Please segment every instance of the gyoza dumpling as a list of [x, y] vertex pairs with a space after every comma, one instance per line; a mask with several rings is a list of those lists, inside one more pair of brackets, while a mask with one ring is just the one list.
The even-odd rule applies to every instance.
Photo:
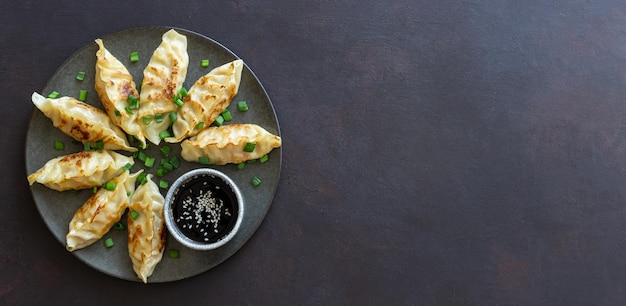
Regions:
[[212, 70], [207, 74], [198, 79], [190, 89], [184, 100], [184, 105], [178, 110], [177, 119], [173, 125], [173, 129], [174, 137], [164, 139], [169, 143], [179, 142], [187, 137], [196, 135], [201, 130], [195, 127], [202, 122], [202, 125], [208, 127], [229, 105], [233, 97], [237, 94], [239, 86], [243, 64], [243, 60], [235, 60]]
[[[197, 135], [186, 140], [181, 143], [182, 150], [181, 157], [187, 161], [192, 162], [199, 162], [201, 157], [207, 158], [211, 164], [220, 165], [231, 163], [238, 163], [253, 159], [257, 159], [270, 152], [273, 148], [277, 148], [281, 146], [281, 138], [270, 133], [258, 125], [252, 124], [231, 124], [218, 127], [210, 127], [203, 130]], [[250, 153], [244, 150], [248, 143], [254, 144], [254, 148]]]
[[165, 246], [164, 213], [164, 199], [159, 190], [159, 188], [152, 180], [152, 175], [148, 174], [146, 182], [138, 187], [130, 199], [128, 217], [128, 249], [135, 273], [144, 283], [147, 283], [147, 278], [151, 276], [157, 264], [161, 261]]
[[88, 142], [95, 143], [102, 140], [105, 149], [112, 150], [138, 151], [135, 147], [130, 147], [123, 131], [113, 123], [107, 114], [102, 110], [71, 97], [62, 97], [55, 99], [47, 98], [35, 92], [32, 96], [32, 101], [36, 107], [44, 113], [52, 121], [53, 125], [61, 130], [67, 135], [83, 143]]
[[128, 164], [134, 164], [133, 156], [128, 157], [113, 151], [105, 150], [100, 151], [84, 151], [55, 158], [50, 160], [41, 168], [28, 176], [29, 185], [33, 185], [36, 181], [56, 191], [87, 189], [100, 186], [119, 175], [125, 170], [121, 169]]
[[105, 188], [101, 188], [86, 201], [75, 213], [69, 225], [69, 230], [66, 236], [66, 249], [71, 252], [89, 246], [104, 236], [109, 230], [121, 217], [128, 206], [130, 197], [135, 189], [135, 183], [138, 175], [144, 171], [141, 170], [130, 176], [129, 171], [125, 171], [120, 175], [110, 181], [115, 184], [115, 190], [109, 190]]
[[129, 106], [128, 99], [131, 95], [139, 99], [139, 95], [134, 82], [132, 76], [123, 64], [105, 48], [101, 39], [96, 39], [99, 49], [96, 53], [97, 60], [95, 67], [95, 89], [102, 103], [112, 122], [123, 129], [127, 134], [132, 135], [141, 142], [143, 147], [145, 147], [145, 137], [137, 119], [137, 114], [133, 111], [126, 111]]
[[176, 112], [178, 107], [173, 101], [173, 97], [177, 95], [182, 87], [186, 77], [189, 60], [187, 49], [187, 40], [185, 36], [180, 34], [174, 30], [170, 30], [163, 35], [161, 43], [154, 52], [148, 64], [144, 70], [144, 74], [140, 96], [140, 105], [137, 120], [141, 120], [145, 117], [153, 118], [157, 114], [163, 115], [163, 121], [159, 123], [153, 120], [147, 125], [140, 123], [145, 137], [153, 143], [158, 145], [161, 141], [159, 133], [167, 129], [170, 125], [169, 112]]

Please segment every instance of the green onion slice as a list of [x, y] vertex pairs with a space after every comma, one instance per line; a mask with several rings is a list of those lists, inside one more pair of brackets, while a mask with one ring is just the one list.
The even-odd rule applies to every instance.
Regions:
[[210, 162], [209, 158], [205, 156], [203, 156], [199, 157], [199, 160], [198, 160], [200, 164], [202, 164], [206, 165], [210, 164]]
[[108, 239], [104, 240], [104, 244], [106, 248], [110, 248], [114, 246], [114, 243], [112, 238], [106, 238]]
[[160, 148], [160, 150], [161, 154], [166, 157], [169, 156], [169, 155], [171, 151], [171, 147], [167, 145], [162, 145], [164, 146]]
[[160, 139], [164, 139], [169, 137], [171, 136], [168, 130], [165, 130], [159, 133], [159, 135]]
[[87, 91], [85, 90], [80, 90], [79, 94], [79, 98], [78, 98], [79, 100], [84, 102], [86, 100], [87, 96]]
[[243, 151], [246, 152], [253, 152], [255, 148], [256, 144], [254, 143], [249, 143], [248, 141], [244, 147]]
[[201, 60], [201, 66], [204, 67], [208, 67], [209, 65], [209, 61], [208, 59], [205, 59]]
[[126, 165], [122, 167], [122, 170], [125, 171], [130, 170], [132, 168], [132, 164], [131, 163], [127, 163]]
[[104, 186], [105, 189], [111, 191], [115, 190], [116, 184], [115, 182], [111, 181], [109, 182], [107, 182]]
[[200, 129], [204, 128], [204, 122], [199, 122], [195, 127], [196, 130], [202, 130]]
[[241, 170], [244, 169], [245, 165], [245, 163], [243, 162], [237, 164], [237, 169]]
[[215, 120], [213, 123], [214, 125], [218, 126], [218, 127], [223, 125], [224, 119], [222, 116], [223, 115], [219, 115]]
[[155, 114], [155, 120], [158, 124], [159, 123], [163, 122], [163, 114], [157, 113], [159, 114]]
[[225, 121], [229, 122], [230, 121], [233, 119], [232, 115], [228, 109], [225, 110], [225, 111], [221, 113], [221, 115], [224, 120]]
[[117, 230], [125, 230], [125, 226], [122, 222], [118, 222], [114, 224], [114, 228]]
[[139, 53], [137, 52], [132, 52], [130, 55], [130, 61], [134, 63], [134, 62], [138, 62], [139, 60]]
[[179, 250], [175, 249], [171, 249], [169, 252], [170, 259], [171, 258], [175, 259], [179, 258], [180, 255]]
[[159, 187], [163, 189], [167, 189], [169, 186], [169, 182], [168, 182], [164, 180], [160, 180], [159, 183]]
[[169, 118], [171, 122], [172, 123], [173, 123], [177, 120], [177, 116], [175, 112], [171, 112], [170, 114], [169, 112]]
[[52, 91], [48, 96], [48, 98], [54, 99], [58, 97], [59, 95], [60, 94], [56, 91]]
[[261, 179], [255, 176], [256, 177], [253, 177], [251, 181], [252, 185], [256, 187], [260, 185], [261, 183]]
[[130, 217], [134, 220], [136, 220], [140, 215], [140, 213], [135, 210], [132, 210], [130, 213]]
[[244, 112], [249, 110], [248, 106], [246, 101], [239, 101], [238, 104], [238, 110], [239, 110]]
[[269, 156], [266, 154], [264, 155], [260, 158], [259, 159], [260, 163], [264, 163], [268, 161], [269, 160]]
[[156, 158], [147, 157], [144, 163], [145, 166], [149, 168], [153, 167], [155, 162]]
[[83, 81], [85, 77], [85, 72], [83, 71], [79, 71], [76, 76], [76, 80]]
[[152, 122], [152, 118], [148, 116], [144, 116], [142, 119], [144, 124], [147, 125], [148, 125]]
[[63, 142], [59, 141], [60, 140], [55, 140], [54, 145], [55, 149], [58, 150], [64, 150], [65, 147]]

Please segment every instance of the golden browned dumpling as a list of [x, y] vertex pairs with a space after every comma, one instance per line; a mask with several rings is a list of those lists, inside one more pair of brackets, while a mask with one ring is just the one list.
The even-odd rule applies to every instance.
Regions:
[[113, 55], [106, 49], [101, 39], [96, 39], [99, 49], [96, 53], [97, 60], [95, 67], [95, 89], [102, 103], [112, 122], [123, 129], [127, 134], [132, 135], [141, 142], [143, 147], [145, 147], [145, 138], [139, 122], [136, 119], [138, 114], [129, 108], [129, 95], [139, 99], [139, 95], [134, 82], [132, 76], [124, 65]]
[[197, 126], [207, 127], [227, 108], [233, 97], [237, 94], [239, 86], [243, 64], [243, 60], [235, 60], [212, 70], [207, 74], [198, 79], [190, 89], [184, 100], [184, 104], [178, 111], [177, 119], [172, 126], [174, 137], [164, 139], [169, 143], [179, 142], [188, 137], [196, 135], [202, 128]]
[[123, 131], [115, 125], [104, 111], [88, 104], [71, 97], [62, 97], [55, 99], [47, 98], [37, 93], [33, 93], [32, 97], [32, 101], [36, 107], [40, 110], [52, 121], [53, 125], [61, 130], [67, 135], [83, 143], [88, 142], [95, 143], [99, 141], [103, 142], [104, 149], [113, 150], [137, 151], [137, 149], [130, 146]]
[[30, 185], [37, 182], [57, 191], [86, 189], [100, 186], [122, 173], [125, 165], [134, 163], [133, 156], [128, 157], [113, 151], [105, 150], [100, 151], [84, 151], [55, 158], [50, 160], [41, 168], [27, 177]]
[[140, 122], [145, 137], [151, 142], [158, 145], [161, 141], [159, 133], [167, 129], [171, 123], [168, 114], [171, 112], [176, 112], [178, 107], [173, 101], [173, 97], [177, 95], [179, 91], [182, 87], [186, 77], [189, 60], [187, 49], [187, 38], [174, 30], [170, 30], [163, 35], [161, 43], [154, 52], [148, 64], [144, 70], [144, 74], [140, 96], [140, 106], [137, 119], [142, 121], [144, 117], [154, 118], [155, 115], [159, 114], [163, 115], [163, 121], [159, 123], [153, 120], [147, 125]]
[[152, 175], [148, 174], [146, 182], [138, 187], [132, 196], [129, 204], [128, 219], [128, 249], [134, 270], [139, 279], [146, 283], [149, 276], [151, 276], [157, 264], [161, 261], [165, 246], [164, 203], [164, 199], [159, 190], [159, 188], [152, 180]]
[[138, 176], [143, 170], [131, 175], [126, 170], [120, 175], [107, 183], [111, 182], [116, 185], [112, 191], [105, 188], [101, 188], [86, 201], [75, 213], [69, 225], [69, 230], [66, 236], [66, 250], [73, 251], [86, 247], [103, 237], [120, 218], [128, 206], [130, 197], [135, 189], [135, 183]]
[[[201, 157], [207, 158], [211, 164], [220, 165], [231, 163], [238, 163], [253, 159], [257, 159], [270, 152], [273, 148], [277, 148], [281, 146], [281, 138], [270, 133], [258, 125], [252, 124], [231, 124], [218, 127], [210, 127], [203, 130], [197, 135], [186, 140], [181, 143], [182, 150], [181, 157], [187, 161], [192, 162], [199, 162]], [[253, 147], [253, 151], [246, 150], [247, 145]]]

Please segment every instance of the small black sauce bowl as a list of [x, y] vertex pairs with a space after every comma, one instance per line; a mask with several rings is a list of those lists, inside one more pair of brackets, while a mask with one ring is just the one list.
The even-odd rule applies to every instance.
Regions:
[[[197, 250], [212, 250], [220, 247], [226, 244], [235, 236], [241, 225], [244, 213], [244, 201], [241, 192], [232, 179], [223, 173], [217, 170], [208, 168], [200, 168], [188, 172], [179, 177], [170, 187], [165, 198], [165, 205], [164, 210], [166, 226], [171, 236], [183, 245], [189, 248]], [[192, 239], [186, 235], [176, 222], [175, 217], [175, 213], [176, 205], [175, 200], [179, 192], [184, 191], [186, 187], [199, 181], [201, 182], [203, 179], [215, 181], [219, 185], [225, 186], [228, 190], [225, 191], [230, 194], [230, 197], [233, 201], [232, 205], [234, 210], [236, 206], [235, 223], [228, 226], [231, 230], [227, 230], [216, 241], [202, 242]]]

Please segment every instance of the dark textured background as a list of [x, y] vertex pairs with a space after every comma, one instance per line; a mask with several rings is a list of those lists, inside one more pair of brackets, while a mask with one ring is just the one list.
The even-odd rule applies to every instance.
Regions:
[[[0, 1], [0, 142], [0, 158], [5, 172], [0, 178], [0, 304], [84, 303], [175, 303], [183, 299], [192, 304], [268, 304], [291, 305], [343, 304], [444, 304], [626, 305], [626, 132], [626, 4], [622, 1], [254, 1], [49, 1], [11, 1]], [[283, 169], [273, 206], [256, 234], [238, 253], [213, 270], [181, 282], [147, 285], [115, 279], [87, 267], [63, 249], [46, 228], [29, 194], [24, 163], [24, 143], [27, 125], [34, 108], [29, 99], [73, 52], [100, 36], [131, 27], [156, 25], [174, 26], [196, 31], [223, 43], [246, 61], [264, 84], [276, 108], [283, 138]]]

